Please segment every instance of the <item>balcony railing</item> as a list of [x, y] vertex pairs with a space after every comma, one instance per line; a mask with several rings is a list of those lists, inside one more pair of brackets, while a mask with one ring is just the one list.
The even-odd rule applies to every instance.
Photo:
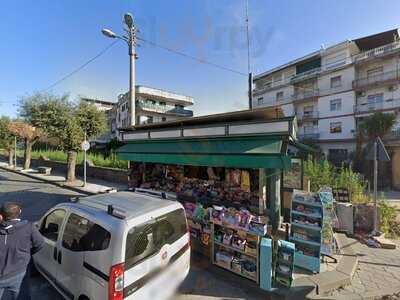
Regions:
[[360, 104], [355, 105], [354, 110], [356, 114], [364, 113], [373, 112], [377, 110], [390, 109], [400, 108], [400, 99], [386, 99], [388, 100], [373, 101], [367, 102], [367, 101], [359, 103]]
[[382, 84], [394, 84], [400, 80], [400, 74], [399, 69], [391, 71], [382, 73], [375, 75], [357, 79], [353, 81], [353, 88], [356, 89], [360, 89], [365, 88], [369, 86], [374, 86]]
[[314, 90], [305, 91], [301, 92], [295, 92], [291, 97], [293, 102], [294, 101], [298, 101], [305, 100], [311, 98], [316, 97], [319, 95], [319, 91], [318, 89], [314, 89]]
[[396, 42], [391, 43], [380, 47], [369, 50], [370, 51], [363, 52], [355, 56], [354, 57], [354, 61], [355, 63], [367, 60], [367, 59], [374, 58], [385, 55], [390, 54], [400, 49], [400, 41], [396, 41]]
[[319, 112], [317, 111], [311, 111], [307, 112], [301, 112], [296, 114], [298, 120], [304, 120], [302, 121], [309, 120], [315, 119], [319, 117]]
[[310, 79], [316, 76], [321, 72], [321, 68], [319, 67], [318, 67], [305, 72], [294, 75], [291, 79], [291, 83], [293, 83], [305, 80]]
[[400, 127], [395, 129], [394, 129], [389, 133], [387, 135], [386, 134], [384, 138], [389, 139], [400, 139]]
[[164, 105], [155, 104], [143, 102], [138, 101], [140, 102], [137, 102], [137, 106], [142, 109], [159, 113], [172, 114], [180, 116], [188, 117], [192, 117], [193, 115], [193, 111], [175, 107], [174, 106]]
[[300, 133], [298, 134], [298, 138], [301, 140], [312, 140], [319, 139], [320, 134], [317, 132], [313, 132], [311, 133]]

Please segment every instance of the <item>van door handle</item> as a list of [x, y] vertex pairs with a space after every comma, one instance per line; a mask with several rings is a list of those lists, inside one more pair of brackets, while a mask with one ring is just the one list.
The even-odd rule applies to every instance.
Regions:
[[53, 252], [53, 256], [54, 260], [57, 260], [57, 248], [55, 247]]
[[59, 250], [57, 260], [59, 264], [61, 264], [62, 256], [61, 250], [60, 252]]

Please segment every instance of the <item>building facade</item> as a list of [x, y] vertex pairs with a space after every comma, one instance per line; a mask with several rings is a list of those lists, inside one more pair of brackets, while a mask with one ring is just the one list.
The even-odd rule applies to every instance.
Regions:
[[[136, 86], [136, 124], [139, 125], [170, 121], [185, 117], [193, 117], [193, 111], [185, 108], [192, 105], [193, 105], [194, 101], [192, 97], [178, 94], [171, 92], [143, 86]], [[130, 108], [129, 93], [119, 95], [116, 112], [116, 120], [117, 128], [126, 128], [130, 126]]]
[[347, 159], [351, 152], [355, 151], [357, 126], [367, 116], [375, 112], [390, 112], [395, 114], [397, 118], [397, 123], [392, 133], [387, 136], [387, 143], [395, 145], [400, 139], [400, 46], [399, 31], [397, 29], [353, 40], [349, 40], [327, 47], [323, 47], [319, 50], [281, 66], [265, 72], [254, 77], [253, 107], [281, 106], [286, 115], [297, 115], [299, 130], [299, 138], [305, 140], [311, 140], [320, 146], [325, 155], [333, 161], [342, 161]]

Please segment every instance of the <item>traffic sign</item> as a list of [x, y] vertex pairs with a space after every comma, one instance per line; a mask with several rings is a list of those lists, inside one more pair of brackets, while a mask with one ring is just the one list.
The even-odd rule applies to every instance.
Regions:
[[[382, 141], [378, 136], [376, 140], [377, 145], [377, 149], [376, 158], [378, 161], [390, 161], [390, 157]], [[372, 143], [367, 147], [368, 151], [367, 156], [366, 155], [367, 160], [374, 160], [374, 143]]]
[[85, 140], [85, 142], [84, 140], [81, 144], [81, 147], [83, 151], [88, 151], [90, 148], [90, 144], [89, 142]]

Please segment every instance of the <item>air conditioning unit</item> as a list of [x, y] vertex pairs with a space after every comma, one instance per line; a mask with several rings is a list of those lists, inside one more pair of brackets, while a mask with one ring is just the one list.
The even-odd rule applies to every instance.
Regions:
[[397, 85], [392, 85], [388, 87], [388, 91], [390, 92], [394, 92], [393, 91], [397, 90]]

